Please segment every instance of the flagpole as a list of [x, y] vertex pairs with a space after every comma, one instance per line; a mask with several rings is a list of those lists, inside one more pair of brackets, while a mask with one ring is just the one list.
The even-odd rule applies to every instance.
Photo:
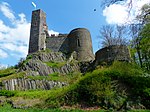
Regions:
[[31, 3], [32, 5], [35, 9], [36, 11], [36, 4], [33, 2]]

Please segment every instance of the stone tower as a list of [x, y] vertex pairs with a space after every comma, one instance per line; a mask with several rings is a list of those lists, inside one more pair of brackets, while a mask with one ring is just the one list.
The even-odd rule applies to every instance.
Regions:
[[46, 38], [48, 35], [48, 28], [46, 22], [46, 14], [40, 9], [33, 11], [32, 14], [31, 26], [30, 33], [29, 49], [28, 53], [31, 54], [29, 53], [33, 53], [41, 50], [45, 50], [46, 47], [45, 42]]
[[130, 62], [131, 60], [130, 56], [130, 52], [127, 46], [123, 45], [112, 45], [101, 49], [97, 51], [95, 55], [96, 55], [96, 59], [95, 59], [96, 61], [97, 66], [99, 64], [105, 63], [110, 64], [114, 61], [123, 61]]
[[74, 51], [76, 52], [76, 56], [77, 60], [82, 61], [87, 61], [94, 60], [94, 57], [91, 38], [90, 32], [86, 29], [84, 28], [78, 28], [73, 30], [69, 33], [68, 37], [69, 39], [69, 50], [70, 52], [74, 52]]

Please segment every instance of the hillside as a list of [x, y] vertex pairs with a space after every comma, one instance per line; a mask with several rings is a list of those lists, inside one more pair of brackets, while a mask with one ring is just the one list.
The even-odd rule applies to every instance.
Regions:
[[94, 66], [94, 63], [90, 62], [80, 62], [72, 58], [72, 56], [67, 56], [59, 52], [51, 52], [47, 50], [28, 55], [25, 61], [20, 62], [17, 66], [5, 69], [0, 71], [0, 89], [1, 87], [0, 96], [0, 105], [4, 106], [9, 103], [13, 108], [41, 108], [39, 109], [50, 108], [70, 109], [74, 108], [81, 109], [85, 109], [108, 110], [120, 111], [125, 110], [146, 109], [150, 109], [150, 75], [134, 64], [125, 62], [114, 62], [111, 66], [103, 65]]

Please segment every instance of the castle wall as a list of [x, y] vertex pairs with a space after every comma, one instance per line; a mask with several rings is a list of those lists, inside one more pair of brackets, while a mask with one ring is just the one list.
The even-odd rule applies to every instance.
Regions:
[[77, 54], [77, 60], [82, 61], [87, 61], [94, 60], [94, 57], [91, 38], [90, 32], [86, 29], [84, 28], [78, 28], [73, 30], [72, 30], [68, 36], [69, 40], [69, 50], [70, 52], [74, 52], [74, 50]]
[[96, 52], [96, 59], [95, 59], [97, 64], [105, 62], [108, 63], [110, 63], [114, 61], [125, 61], [129, 62], [130, 61], [130, 57], [129, 48], [128, 50], [127, 46], [123, 45], [111, 45], [113, 46], [109, 46], [101, 49]]
[[46, 48], [49, 48], [51, 51], [58, 52], [68, 53], [69, 52], [68, 39], [66, 34], [61, 34], [57, 36], [52, 36], [47, 38], [46, 41]]

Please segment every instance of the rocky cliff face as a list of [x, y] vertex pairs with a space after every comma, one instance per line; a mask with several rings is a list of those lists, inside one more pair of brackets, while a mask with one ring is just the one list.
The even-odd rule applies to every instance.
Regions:
[[7, 90], [31, 90], [35, 89], [33, 90], [38, 89], [47, 90], [51, 89], [55, 87], [62, 87], [67, 85], [68, 84], [64, 82], [54, 81], [49, 81], [45, 79], [46, 80], [36, 80], [21, 78], [15, 78], [17, 79], [12, 79], [3, 81], [4, 85], [4, 88]]
[[39, 53], [35, 53], [27, 57], [27, 59], [21, 63], [21, 65], [18, 71], [18, 73], [23, 73], [23, 76], [15, 77], [7, 79], [6, 79], [2, 81], [3, 89], [10, 90], [27, 90], [38, 89], [47, 90], [51, 89], [55, 87], [59, 87], [66, 86], [67, 84], [67, 82], [63, 81], [65, 82], [50, 79], [54, 74], [65, 75], [75, 72], [80, 71], [80, 67], [79, 67], [78, 63], [75, 63], [71, 62], [72, 60], [67, 58], [66, 55], [63, 54], [58, 52], [37, 52]]

